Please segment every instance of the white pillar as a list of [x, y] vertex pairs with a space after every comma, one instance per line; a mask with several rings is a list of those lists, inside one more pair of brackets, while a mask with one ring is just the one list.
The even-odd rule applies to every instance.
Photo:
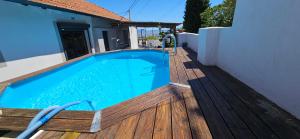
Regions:
[[131, 49], [138, 49], [138, 42], [137, 27], [135, 26], [129, 26], [129, 31], [130, 45]]

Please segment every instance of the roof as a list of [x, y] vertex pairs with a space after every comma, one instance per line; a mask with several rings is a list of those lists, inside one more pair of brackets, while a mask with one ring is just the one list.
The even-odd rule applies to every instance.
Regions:
[[[127, 21], [129, 20], [112, 12], [104, 8], [92, 3], [85, 0], [28, 0], [26, 1], [22, 1], [21, 3], [32, 5], [41, 6], [39, 7], [50, 8], [60, 10], [67, 10], [73, 12], [84, 14], [86, 14], [94, 16], [101, 17], [114, 20], [123, 21]], [[19, 1], [14, 1], [17, 2]]]
[[[155, 27], [170, 28], [175, 27], [182, 24], [183, 23], [179, 23], [165, 22], [153, 22], [137, 21], [130, 21], [121, 23], [123, 25], [128, 25], [140, 27]], [[116, 24], [117, 26], [117, 23]]]

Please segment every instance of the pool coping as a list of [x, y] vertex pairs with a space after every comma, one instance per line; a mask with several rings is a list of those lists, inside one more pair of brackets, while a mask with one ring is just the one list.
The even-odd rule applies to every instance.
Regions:
[[[167, 85], [150, 91], [145, 93], [146, 94], [141, 95], [111, 106], [99, 111], [79, 111], [65, 110], [61, 112], [66, 112], [70, 113], [69, 116], [65, 116], [59, 117], [60, 114], [57, 115], [58, 119], [63, 119], [74, 120], [74, 117], [80, 117], [80, 115], [90, 114], [93, 113], [93, 118], [85, 119], [75, 118], [75, 120], [88, 120], [92, 122], [90, 131], [86, 131], [76, 130], [73, 131], [88, 132], [95, 132], [100, 131], [102, 127], [103, 129], [102, 122], [100, 127], [96, 127], [96, 129], [91, 129], [96, 126], [95, 125], [97, 122], [97, 120], [103, 120], [101, 117], [104, 114], [104, 119], [105, 118], [109, 117], [105, 115], [106, 114], [101, 111], [112, 111], [111, 115], [118, 114], [118, 113], [122, 116], [116, 115], [118, 116], [112, 116], [116, 119], [112, 120], [108, 118], [108, 120], [106, 121], [110, 121], [110, 123], [106, 122], [103, 127], [106, 127], [112, 123], [114, 123], [119, 120], [120, 120], [120, 117], [127, 118], [128, 116], [145, 109], [144, 107], [136, 109], [141, 109], [132, 113], [127, 113], [127, 115], [121, 114], [118, 112], [113, 110], [117, 107], [121, 107], [125, 109], [127, 108], [123, 106], [123, 105], [128, 103], [139, 99], [149, 95], [155, 94], [155, 92], [159, 92], [165, 88], [167, 88], [171, 85]], [[117, 52], [128, 51], [142, 51], [149, 50], [163, 52], [161, 49], [157, 48], [150, 48], [148, 49], [142, 48], [138, 49], [126, 49], [109, 51], [100, 53], [90, 54], [85, 55], [62, 63], [58, 64], [39, 70], [35, 71], [31, 73], [20, 76], [6, 81], [0, 82], [0, 96], [8, 86], [14, 83], [16, 83], [27, 79], [32, 77], [37, 76], [46, 72], [57, 69], [59, 68], [73, 63], [87, 58], [92, 56], [99, 55], [103, 55]], [[34, 114], [31, 112], [36, 111], [33, 113], [35, 113], [41, 110], [39, 109], [27, 109], [5, 108], [1, 108], [0, 106], [0, 120], [2, 116], [3, 117], [23, 118], [33, 118], [32, 116], [28, 116], [26, 117], [26, 113], [27, 114]], [[156, 98], [160, 101], [171, 96], [172, 93], [171, 93], [167, 91], [164, 95], [164, 93], [159, 93], [163, 95]], [[13, 114], [9, 115], [4, 113], [8, 111], [13, 111], [17, 113], [25, 114], [25, 115], [19, 115]], [[99, 115], [99, 112], [100, 112], [100, 119], [97, 119], [96, 115]], [[165, 53], [169, 53], [168, 49], [167, 51], [166, 49]], [[133, 103], [130, 107], [134, 107]], [[23, 130], [21, 129], [15, 128], [17, 129], [15, 130]], [[56, 130], [54, 129], [49, 129], [52, 130]], [[95, 119], [96, 121], [94, 124]]]

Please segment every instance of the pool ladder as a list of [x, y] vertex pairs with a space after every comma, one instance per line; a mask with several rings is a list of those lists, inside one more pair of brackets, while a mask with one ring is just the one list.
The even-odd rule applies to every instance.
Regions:
[[169, 34], [165, 35], [165, 36], [162, 40], [162, 49], [165, 56], [165, 42], [167, 39], [167, 38], [171, 37], [174, 41], [174, 42], [173, 54], [176, 55], [177, 51], [176, 47], [177, 49], [177, 44], [175, 35], [173, 34]]

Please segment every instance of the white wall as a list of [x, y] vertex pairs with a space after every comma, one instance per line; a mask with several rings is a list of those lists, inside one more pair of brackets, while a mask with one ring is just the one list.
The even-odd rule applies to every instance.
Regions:
[[64, 54], [62, 53], [57, 53], [55, 54], [43, 55], [39, 56], [31, 57], [23, 59], [5, 62], [5, 67], [1, 68], [0, 66], [0, 81], [4, 81], [9, 79], [21, 76], [25, 74], [27, 74], [37, 70], [43, 69], [52, 65], [55, 65], [65, 61], [63, 61]]
[[300, 27], [299, 29], [300, 21], [299, 10], [300, 0], [291, 0], [287, 1], [279, 0], [267, 0], [263, 1], [259, 0], [239, 0], [237, 2], [234, 20], [233, 27], [228, 29], [220, 29], [219, 44], [217, 47], [217, 65], [265, 96], [300, 119], [300, 62], [299, 64], [300, 56]]
[[194, 33], [190, 33], [184, 32], [183, 33], [179, 33], [177, 34], [178, 44], [180, 46], [182, 46], [182, 43], [186, 42], [188, 43], [188, 47], [192, 49], [193, 51], [197, 52], [198, 50], [198, 46], [199, 40], [198, 42], [199, 35]]
[[[25, 6], [20, 4], [4, 1], [0, 1], [0, 16], [1, 20], [0, 25], [0, 50], [3, 56], [5, 62], [0, 64], [0, 82], [6, 80], [38, 70], [63, 62], [65, 58], [60, 40], [59, 34], [56, 25], [56, 21], [64, 21], [86, 23], [91, 24], [91, 17], [47, 9], [43, 9], [38, 7], [30, 6]], [[89, 31], [91, 39], [93, 37], [91, 28]]]
[[97, 53], [101, 52], [105, 52], [105, 47], [104, 40], [103, 36], [102, 31], [106, 31], [106, 29], [100, 28], [95, 28], [93, 29], [94, 35], [95, 50]]
[[199, 36], [198, 49], [197, 54], [198, 52], [198, 56], [197, 58], [202, 64], [207, 65], [216, 65], [217, 63], [218, 58], [217, 55], [219, 44], [219, 39], [221, 30], [226, 29], [228, 28], [216, 27], [211, 27], [209, 28], [203, 28], [199, 29]]

